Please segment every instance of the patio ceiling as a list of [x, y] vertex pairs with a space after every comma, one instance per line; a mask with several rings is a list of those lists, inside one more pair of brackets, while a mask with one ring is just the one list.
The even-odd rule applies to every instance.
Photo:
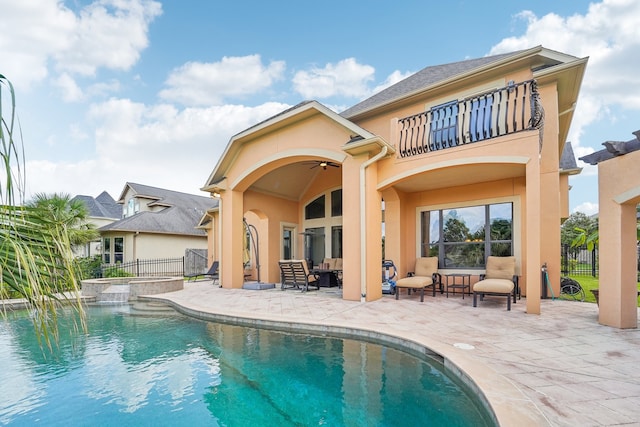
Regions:
[[321, 167], [316, 167], [312, 168], [313, 165], [306, 162], [298, 162], [283, 166], [273, 171], [268, 173], [256, 181], [250, 188], [250, 190], [275, 196], [291, 200], [298, 201], [311, 182], [320, 174], [326, 171]]

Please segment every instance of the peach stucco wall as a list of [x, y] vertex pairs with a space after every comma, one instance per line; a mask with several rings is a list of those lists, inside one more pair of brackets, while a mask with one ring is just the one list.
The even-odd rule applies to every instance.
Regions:
[[637, 171], [640, 163], [640, 150], [598, 163], [599, 207], [599, 322], [606, 325], [622, 328], [637, 328], [637, 264], [636, 207], [640, 202], [640, 176]]
[[[372, 301], [381, 297], [380, 271], [382, 228], [381, 202], [385, 202], [385, 257], [395, 260], [401, 276], [411, 269], [418, 253], [418, 213], [420, 209], [448, 206], [463, 206], [508, 201], [514, 204], [514, 249], [523, 292], [527, 297], [527, 313], [540, 313], [540, 265], [546, 261], [554, 291], [559, 289], [560, 259], [560, 218], [566, 214], [568, 183], [558, 174], [560, 149], [556, 82], [548, 79], [538, 87], [547, 117], [542, 130], [530, 130], [403, 159], [391, 150], [387, 156], [373, 163], [372, 158], [387, 147], [397, 147], [397, 119], [425, 111], [429, 106], [504, 86], [509, 79], [519, 82], [533, 78], [529, 64], [521, 64], [520, 68], [511, 67], [507, 70], [487, 70], [456, 83], [448, 84], [389, 108], [353, 120], [354, 124], [380, 138], [385, 143], [362, 151], [351, 151], [346, 143], [355, 133], [342, 122], [325, 114], [305, 111], [295, 119], [288, 117], [266, 129], [260, 128], [233, 141], [233, 155], [219, 175], [225, 177], [222, 187], [220, 236], [225, 245], [221, 252], [221, 286], [238, 288], [243, 285], [242, 254], [242, 218], [246, 216], [260, 231], [260, 259], [262, 280], [278, 282], [282, 223], [296, 224], [302, 232], [304, 205], [329, 189], [343, 188], [343, 299]], [[291, 200], [255, 191], [251, 188], [261, 177], [286, 165], [312, 159], [326, 159], [340, 164], [340, 168], [329, 168], [321, 178], [312, 179], [297, 199]], [[303, 256], [302, 238], [298, 237], [296, 247], [299, 257]]]

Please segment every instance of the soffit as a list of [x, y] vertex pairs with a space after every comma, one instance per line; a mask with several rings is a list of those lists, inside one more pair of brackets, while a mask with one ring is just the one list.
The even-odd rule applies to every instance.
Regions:
[[455, 187], [494, 181], [523, 176], [525, 175], [525, 165], [521, 164], [482, 164], [470, 165], [466, 165], [433, 170], [414, 175], [394, 184], [393, 187], [403, 192], [409, 193]]
[[326, 171], [321, 167], [312, 167], [313, 165], [306, 162], [297, 162], [280, 167], [264, 175], [250, 186], [249, 189], [258, 192], [290, 200], [298, 201], [306, 190], [311, 182], [315, 180], [317, 176]]

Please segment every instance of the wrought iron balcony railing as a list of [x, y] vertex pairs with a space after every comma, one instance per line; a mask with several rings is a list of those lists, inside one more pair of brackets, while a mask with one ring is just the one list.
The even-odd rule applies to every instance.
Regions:
[[516, 84], [512, 82], [506, 87], [458, 101], [457, 100], [436, 106], [427, 111], [411, 116], [399, 120], [400, 132], [398, 152], [400, 157], [408, 157], [477, 142], [526, 130], [541, 129], [544, 119], [544, 113], [539, 97], [536, 80], [530, 80]]

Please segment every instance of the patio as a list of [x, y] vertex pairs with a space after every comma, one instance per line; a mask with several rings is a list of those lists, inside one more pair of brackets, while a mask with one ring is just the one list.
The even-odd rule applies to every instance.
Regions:
[[365, 303], [342, 300], [338, 288], [323, 288], [305, 293], [293, 290], [282, 291], [278, 288], [260, 291], [218, 288], [209, 281], [185, 283], [185, 290], [145, 297], [172, 302], [188, 314], [209, 319], [223, 318], [242, 319], [256, 325], [299, 325], [317, 331], [356, 329], [360, 335], [374, 337], [379, 333], [388, 335], [425, 346], [442, 355], [450, 366], [462, 368], [479, 385], [492, 405], [502, 425], [596, 426], [631, 425], [640, 419], [640, 330], [612, 328], [598, 324], [598, 310], [595, 304], [542, 299], [542, 315], [525, 315], [526, 303], [524, 298], [512, 306], [509, 313], [503, 298], [487, 298], [476, 308], [472, 307], [472, 298], [425, 296], [424, 304], [419, 302], [419, 294], [403, 295], [399, 301], [389, 294], [377, 301]]

